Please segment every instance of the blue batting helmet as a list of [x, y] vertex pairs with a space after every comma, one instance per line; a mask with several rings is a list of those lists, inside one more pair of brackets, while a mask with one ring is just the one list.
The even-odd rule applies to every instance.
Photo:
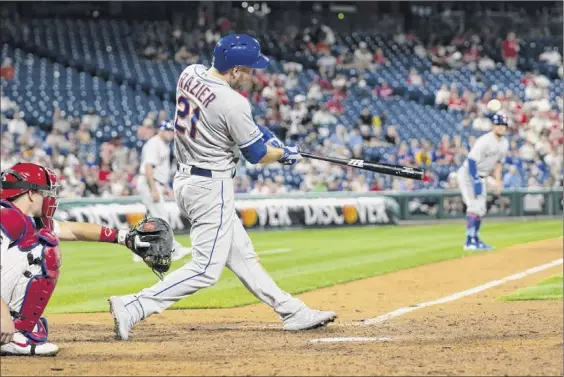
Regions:
[[174, 126], [172, 121], [168, 120], [163, 120], [160, 124], [159, 129], [161, 130], [170, 131], [174, 131]]
[[490, 117], [491, 120], [494, 125], [503, 125], [507, 126], [508, 124], [507, 117], [499, 113], [493, 113], [495, 114], [491, 114]]
[[212, 66], [220, 72], [224, 72], [235, 66], [241, 66], [253, 68], [266, 68], [270, 60], [260, 52], [260, 43], [254, 38], [245, 34], [232, 34], [224, 37], [219, 40], [214, 49]]

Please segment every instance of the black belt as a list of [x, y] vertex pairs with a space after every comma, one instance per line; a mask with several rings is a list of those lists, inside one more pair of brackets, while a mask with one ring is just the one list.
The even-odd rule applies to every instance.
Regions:
[[[190, 169], [190, 174], [193, 175], [211, 178], [213, 177], [213, 174], [211, 170], [207, 169], [199, 168], [200, 167], [191, 166]], [[232, 172], [231, 178], [235, 177], [236, 173], [236, 169], [233, 169], [233, 174]], [[180, 165], [177, 166], [178, 170], [182, 169], [181, 168]]]

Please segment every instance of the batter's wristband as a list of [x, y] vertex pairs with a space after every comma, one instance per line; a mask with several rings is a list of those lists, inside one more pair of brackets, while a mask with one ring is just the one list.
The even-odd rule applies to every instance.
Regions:
[[117, 229], [105, 227], [104, 226], [101, 228], [100, 235], [100, 242], [115, 243], [117, 243], [117, 237], [118, 231]]

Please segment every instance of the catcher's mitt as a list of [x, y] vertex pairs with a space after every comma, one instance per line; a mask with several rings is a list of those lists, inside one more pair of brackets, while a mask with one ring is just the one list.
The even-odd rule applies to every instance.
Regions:
[[142, 258], [148, 266], [152, 268], [153, 272], [162, 280], [165, 272], [169, 270], [171, 263], [171, 255], [173, 251], [173, 234], [171, 226], [164, 220], [160, 218], [150, 217], [146, 217], [134, 227], [129, 230], [125, 238], [125, 245], [136, 254]]

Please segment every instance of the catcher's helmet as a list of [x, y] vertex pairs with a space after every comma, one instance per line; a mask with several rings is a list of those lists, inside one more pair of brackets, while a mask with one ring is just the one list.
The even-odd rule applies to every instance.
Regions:
[[0, 191], [0, 199], [5, 200], [12, 201], [29, 191], [37, 191], [42, 193], [43, 198], [42, 216], [50, 218], [54, 215], [58, 205], [59, 191], [60, 185], [55, 173], [50, 169], [34, 163], [18, 163], [11, 168], [1, 173], [2, 179]]
[[270, 60], [260, 52], [260, 43], [254, 38], [245, 34], [230, 34], [220, 39], [214, 48], [212, 66], [220, 72], [224, 72], [235, 66], [241, 66], [253, 68], [266, 68]]
[[493, 124], [496, 125], [503, 125], [507, 126], [508, 124], [507, 117], [499, 113], [493, 113], [495, 114], [491, 114], [490, 118]]

